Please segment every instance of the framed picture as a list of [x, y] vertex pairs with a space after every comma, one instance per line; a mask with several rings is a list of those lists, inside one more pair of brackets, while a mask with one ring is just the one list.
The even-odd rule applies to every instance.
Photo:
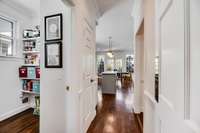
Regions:
[[45, 19], [45, 41], [55, 41], [62, 40], [62, 35], [63, 37], [62, 32], [63, 32], [62, 25], [62, 14], [54, 14], [56, 15], [46, 16]]
[[45, 43], [45, 67], [48, 68], [62, 68], [62, 43], [60, 42], [47, 42], [49, 43]]

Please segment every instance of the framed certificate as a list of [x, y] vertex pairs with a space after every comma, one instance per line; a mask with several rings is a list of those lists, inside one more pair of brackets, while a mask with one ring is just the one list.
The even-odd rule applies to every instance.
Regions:
[[48, 42], [46, 43], [45, 44], [45, 67], [48, 68], [62, 68], [63, 64], [62, 66], [62, 43], [60, 42]]
[[61, 32], [63, 32], [62, 25], [63, 24], [62, 21], [62, 14], [54, 14], [56, 15], [46, 16], [45, 19], [45, 41], [55, 41], [62, 40], [63, 33]]

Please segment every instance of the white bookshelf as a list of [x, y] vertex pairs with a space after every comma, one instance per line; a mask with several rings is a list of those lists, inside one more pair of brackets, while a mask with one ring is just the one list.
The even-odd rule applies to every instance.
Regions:
[[23, 51], [23, 54], [39, 54], [41, 52], [39, 51]]
[[25, 38], [21, 40], [26, 41], [38, 40], [41, 38], [39, 37], [35, 37], [31, 38]]
[[24, 64], [21, 66], [30, 67], [39, 67], [41, 65], [37, 64]]
[[33, 91], [21, 90], [22, 93], [30, 94], [35, 95], [40, 95], [40, 93], [34, 92]]
[[39, 82], [40, 78], [19, 78], [22, 80], [38, 80]]
[[[39, 103], [34, 101], [38, 101], [40, 94], [40, 78], [35, 78], [38, 77], [39, 77], [36, 72], [39, 72], [37, 71], [40, 66], [40, 45], [41, 45], [40, 41], [40, 37], [34, 37], [30, 38], [23, 38], [22, 41], [23, 45], [23, 49], [22, 53], [24, 58], [24, 64], [22, 64], [21, 69], [27, 70], [27, 75], [24, 75], [25, 78], [24, 79], [22, 75], [20, 78], [22, 85], [20, 91], [22, 94], [23, 102], [24, 98], [28, 98], [28, 102], [29, 102], [33, 105], [34, 109], [34, 115], [39, 115], [38, 107]], [[22, 70], [20, 74], [24, 74]], [[35, 76], [34, 74], [35, 71]], [[33, 68], [34, 67], [36, 68]]]

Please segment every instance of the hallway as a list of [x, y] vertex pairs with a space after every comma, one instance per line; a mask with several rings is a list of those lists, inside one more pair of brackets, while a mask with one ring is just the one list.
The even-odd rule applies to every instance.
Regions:
[[[118, 87], [117, 91], [116, 96], [112, 95], [104, 95], [102, 96], [100, 91], [98, 92], [99, 102], [97, 108], [97, 114], [94, 120], [90, 126], [87, 133], [141, 133], [136, 119], [133, 113], [132, 106], [131, 108], [132, 104], [133, 98], [131, 94], [132, 92], [131, 88], [126, 85], [123, 87]], [[121, 86], [119, 82], [118, 81], [118, 86]]]

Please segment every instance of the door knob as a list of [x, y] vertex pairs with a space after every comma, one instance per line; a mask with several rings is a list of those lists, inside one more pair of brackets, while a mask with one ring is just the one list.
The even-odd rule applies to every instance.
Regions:
[[68, 86], [66, 86], [66, 90], [69, 91], [70, 89], [70, 87]]
[[95, 81], [93, 80], [92, 78], [90, 81], [91, 83]]

